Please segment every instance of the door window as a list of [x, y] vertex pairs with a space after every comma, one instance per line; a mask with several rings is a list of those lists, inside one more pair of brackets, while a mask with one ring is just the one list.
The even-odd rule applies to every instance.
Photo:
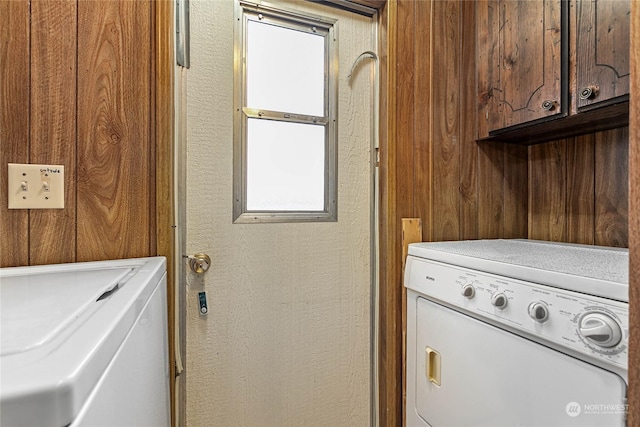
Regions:
[[336, 221], [337, 217], [336, 146], [337, 81], [334, 53], [334, 20], [277, 9], [240, 1], [235, 38], [235, 56], [234, 189], [234, 222]]

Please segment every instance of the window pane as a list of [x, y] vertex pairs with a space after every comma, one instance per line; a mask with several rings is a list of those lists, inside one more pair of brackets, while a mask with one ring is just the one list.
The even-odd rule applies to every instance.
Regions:
[[248, 26], [247, 65], [247, 107], [251, 108], [318, 116], [324, 116], [324, 40], [323, 36], [249, 20]]
[[256, 119], [248, 119], [247, 132], [247, 211], [324, 211], [324, 184], [325, 128], [321, 126]]

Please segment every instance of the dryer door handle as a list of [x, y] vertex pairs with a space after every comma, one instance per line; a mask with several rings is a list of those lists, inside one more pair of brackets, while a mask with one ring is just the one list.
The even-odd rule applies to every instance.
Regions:
[[437, 386], [441, 386], [441, 360], [440, 353], [430, 347], [426, 347], [425, 373], [428, 380]]

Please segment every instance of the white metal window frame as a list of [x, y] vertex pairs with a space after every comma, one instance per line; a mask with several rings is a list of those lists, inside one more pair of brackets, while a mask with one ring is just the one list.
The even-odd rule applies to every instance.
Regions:
[[[338, 68], [336, 41], [337, 35], [336, 20], [332, 19], [274, 7], [266, 3], [254, 3], [240, 0], [236, 5], [236, 12], [234, 46], [234, 114], [233, 195], [233, 223], [294, 222], [312, 222], [337, 221], [338, 202], [337, 197], [337, 140]], [[247, 125], [249, 119], [273, 120], [324, 126], [325, 144], [324, 210], [314, 211], [248, 211], [247, 205]], [[246, 81], [247, 29], [250, 20], [268, 23], [286, 28], [324, 36], [325, 44], [325, 91], [324, 116], [320, 117], [297, 114], [293, 112], [282, 112], [252, 109], [247, 107]]]

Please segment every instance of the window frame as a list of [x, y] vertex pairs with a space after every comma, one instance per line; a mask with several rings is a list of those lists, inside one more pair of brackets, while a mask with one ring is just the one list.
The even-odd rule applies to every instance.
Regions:
[[[259, 4], [241, 0], [236, 2], [236, 12], [234, 42], [234, 108], [233, 193], [233, 223], [300, 222], [337, 222], [338, 203], [337, 196], [338, 179], [337, 156], [338, 65], [336, 41], [337, 35], [336, 20], [305, 13], [277, 8], [264, 3]], [[315, 211], [295, 211], [281, 210], [261, 211], [247, 210], [247, 124], [249, 119], [271, 120], [324, 126], [325, 163], [324, 168], [324, 209]], [[286, 28], [324, 36], [325, 50], [325, 100], [323, 117], [311, 116], [289, 112], [282, 112], [247, 108], [247, 72], [246, 65], [248, 20], [264, 22]]]

